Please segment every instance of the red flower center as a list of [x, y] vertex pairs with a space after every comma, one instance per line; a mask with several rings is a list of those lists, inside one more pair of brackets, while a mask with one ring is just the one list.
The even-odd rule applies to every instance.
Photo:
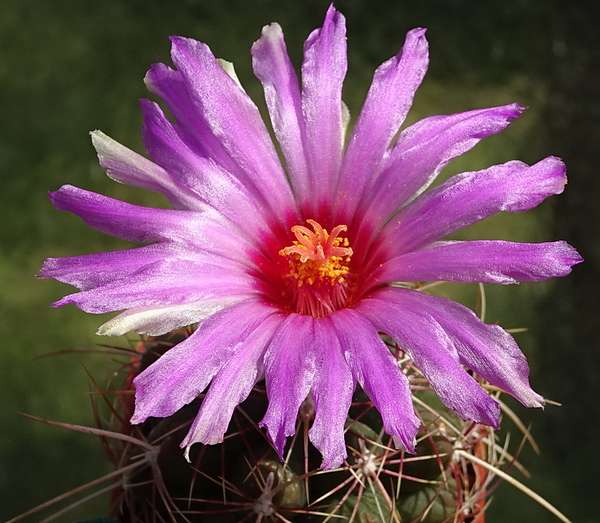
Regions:
[[286, 257], [288, 261], [288, 270], [284, 277], [288, 285], [283, 294], [288, 307], [293, 311], [300, 314], [311, 315], [316, 318], [323, 317], [347, 305], [349, 293], [349, 263], [353, 252], [347, 237], [339, 236], [348, 229], [345, 225], [337, 225], [330, 233], [314, 220], [306, 220], [312, 226], [313, 231], [304, 226], [296, 225], [291, 229], [296, 238], [291, 245], [280, 250], [279, 254]]

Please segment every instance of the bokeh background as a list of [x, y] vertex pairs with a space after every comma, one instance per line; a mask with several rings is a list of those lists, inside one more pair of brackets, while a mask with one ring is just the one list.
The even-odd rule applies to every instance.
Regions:
[[[248, 92], [262, 103], [261, 87], [251, 72], [249, 49], [263, 25], [277, 20], [284, 28], [290, 54], [299, 66], [303, 39], [321, 23], [329, 0], [76, 0], [3, 0], [0, 6], [0, 341], [0, 520], [4, 521], [46, 500], [102, 475], [109, 470], [96, 437], [41, 424], [19, 416], [17, 411], [64, 422], [94, 425], [88, 391], [93, 389], [87, 370], [102, 383], [117, 365], [103, 356], [71, 353], [39, 358], [48, 352], [92, 348], [99, 343], [128, 344], [126, 339], [101, 339], [93, 333], [106, 318], [87, 315], [72, 307], [53, 309], [48, 305], [70, 291], [67, 286], [34, 278], [44, 258], [124, 248], [125, 244], [89, 229], [73, 216], [53, 210], [45, 193], [67, 183], [140, 204], [159, 205], [153, 196], [110, 182], [98, 166], [87, 132], [97, 128], [142, 153], [139, 131], [141, 120], [136, 99], [147, 96], [141, 79], [152, 62], [169, 62], [169, 34], [180, 34], [208, 42], [217, 56], [233, 61]], [[587, 260], [564, 280], [513, 287], [487, 287], [489, 322], [498, 322], [506, 328], [529, 327], [517, 339], [532, 362], [532, 381], [537, 391], [563, 404], [543, 412], [514, 407], [531, 428], [542, 450], [541, 457], [526, 449], [521, 457], [533, 478], [518, 477], [577, 522], [598, 521], [599, 366], [597, 329], [600, 252], [600, 177], [596, 169], [600, 162], [600, 9], [594, 0], [498, 0], [491, 2], [460, 0], [340, 0], [335, 4], [347, 16], [350, 67], [344, 97], [356, 117], [376, 66], [399, 50], [406, 31], [417, 26], [429, 27], [431, 67], [417, 98], [409, 121], [431, 114], [448, 113], [518, 101], [531, 108], [503, 134], [491, 137], [449, 167], [447, 174], [519, 158], [531, 163], [551, 154], [565, 158], [571, 180], [564, 194], [523, 215], [498, 216], [464, 232], [463, 236], [532, 241], [564, 239], [576, 246]], [[489, 522], [550, 522], [556, 519], [511, 486], [500, 487], [490, 510]], [[105, 515], [106, 497], [99, 497], [57, 520], [67, 522]], [[455, 290], [466, 304], [475, 304], [476, 286]], [[40, 521], [53, 511], [29, 517], [28, 521]]]

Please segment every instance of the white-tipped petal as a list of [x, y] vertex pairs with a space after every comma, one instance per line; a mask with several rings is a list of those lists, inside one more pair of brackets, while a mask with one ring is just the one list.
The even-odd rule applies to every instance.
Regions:
[[221, 66], [227, 73], [238, 85], [242, 89], [245, 93], [245, 91], [238, 77], [233, 63], [223, 59], [218, 58], [217, 61]]
[[146, 334], [152, 336], [158, 336], [187, 325], [201, 321], [227, 306], [234, 303], [235, 299], [228, 298], [224, 300], [214, 300], [163, 307], [142, 307], [127, 310], [100, 326], [97, 332], [98, 335], [115, 336], [123, 335], [133, 331], [139, 334]]

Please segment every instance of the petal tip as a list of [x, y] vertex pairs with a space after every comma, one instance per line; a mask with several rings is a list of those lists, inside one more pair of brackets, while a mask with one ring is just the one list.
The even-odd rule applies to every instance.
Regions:
[[273, 430], [269, 423], [264, 419], [257, 425], [261, 428], [265, 429], [268, 437], [272, 444], [280, 460], [283, 461], [284, 459], [284, 451], [287, 438], [286, 437], [283, 430]]
[[511, 105], [513, 105], [516, 111], [518, 111], [519, 115], [519, 116], [524, 112], [526, 111], [528, 107], [519, 103], [515, 103]]
[[414, 40], [417, 43], [426, 46], [428, 49], [428, 42], [426, 38], [427, 28], [417, 27], [407, 32], [405, 42], [405, 44]]
[[414, 437], [410, 440], [400, 435], [393, 435], [392, 438], [394, 445], [398, 450], [402, 450], [411, 454], [416, 454], [416, 446], [417, 444], [416, 437]]
[[[261, 31], [261, 35], [266, 39], [271, 39], [278, 38], [283, 35], [283, 31], [281, 26], [276, 22], [263, 26]], [[258, 42], [258, 41], [254, 43], [253, 48]]]
[[342, 455], [344, 456], [328, 456], [323, 458], [320, 468], [321, 470], [325, 471], [337, 468], [341, 466], [346, 458], [347, 454]]
[[326, 13], [325, 19], [323, 25], [323, 30], [327, 26], [331, 25], [335, 26], [340, 25], [345, 31], [345, 18], [343, 14], [335, 8], [334, 4], [331, 3]]
[[191, 463], [190, 454], [190, 452], [192, 444], [189, 444], [185, 446], [184, 455], [185, 460], [189, 463]]
[[[142, 423], [150, 416], [148, 414], [144, 415], [140, 411], [139, 405], [136, 397], [136, 407], [134, 410], [134, 412], [129, 421], [130, 424], [135, 425]], [[134, 378], [133, 382], [135, 387], [136, 378]]]

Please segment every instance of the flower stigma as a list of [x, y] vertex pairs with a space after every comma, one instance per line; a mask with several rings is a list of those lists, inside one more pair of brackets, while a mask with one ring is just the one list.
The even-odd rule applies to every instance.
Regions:
[[348, 299], [348, 283], [349, 263], [353, 252], [347, 237], [341, 237], [340, 234], [348, 230], [346, 225], [339, 225], [333, 228], [330, 233], [314, 220], [308, 219], [307, 223], [311, 225], [313, 230], [301, 225], [294, 225], [291, 229], [296, 238], [291, 245], [280, 250], [279, 254], [286, 257], [288, 261], [288, 268], [286, 276], [289, 282], [288, 290], [283, 293], [292, 311], [300, 314], [311, 315], [316, 318], [327, 316], [332, 312], [346, 306]]

